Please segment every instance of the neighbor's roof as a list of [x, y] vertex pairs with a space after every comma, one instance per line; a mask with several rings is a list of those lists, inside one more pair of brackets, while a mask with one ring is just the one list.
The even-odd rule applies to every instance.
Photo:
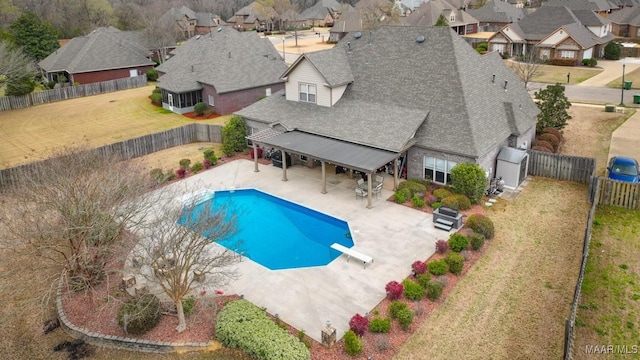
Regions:
[[183, 92], [201, 89], [203, 84], [214, 86], [219, 94], [279, 83], [283, 81], [280, 77], [287, 68], [282, 58], [268, 39], [264, 39], [254, 32], [240, 32], [225, 26], [208, 34], [195, 36], [176, 49], [173, 57], [157, 67], [158, 72], [164, 73], [158, 80], [158, 87], [175, 92]]
[[605, 11], [614, 10], [618, 7], [607, 0], [549, 0], [542, 6], [565, 6], [573, 10], [578, 10]]
[[[400, 151], [413, 142], [422, 147], [470, 157], [480, 157], [513, 134], [519, 135], [535, 126], [538, 109], [518, 77], [506, 67], [498, 54], [480, 55], [448, 27], [435, 27], [383, 26], [356, 40], [351, 33], [341, 40], [334, 49], [325, 51], [337, 59], [339, 50], [346, 56], [353, 78], [342, 97], [332, 108], [286, 100], [284, 96], [272, 96], [237, 112], [240, 116], [274, 125], [278, 123], [290, 130], [302, 131], [387, 150]], [[424, 43], [415, 41], [420, 35], [425, 37]], [[504, 81], [508, 84], [505, 92]], [[492, 83], [493, 74], [496, 80]]]
[[508, 23], [515, 22], [525, 17], [525, 13], [522, 9], [503, 1], [490, 1], [483, 6], [477, 9], [468, 9], [467, 12], [476, 19], [481, 22]]
[[347, 4], [342, 4], [334, 0], [319, 0], [316, 4], [305, 10], [301, 13], [301, 17], [305, 19], [324, 19], [327, 15], [329, 11], [334, 12], [340, 13], [344, 13], [354, 11], [354, 9], [351, 5]]
[[[404, 22], [409, 25], [416, 26], [434, 26], [437, 22], [438, 18], [442, 15], [447, 19], [449, 26], [461, 25], [465, 24], [478, 23], [478, 20], [465, 11], [459, 9], [444, 0], [431, 0], [422, 4], [404, 19]], [[451, 13], [455, 15], [455, 19], [453, 22], [449, 21]]]
[[640, 26], [640, 5], [638, 6], [626, 7], [609, 15], [608, 18], [611, 22], [618, 24], [625, 24], [636, 26]]
[[108, 28], [99, 28], [84, 36], [76, 37], [38, 63], [47, 72], [67, 71], [72, 74], [115, 69], [130, 68], [143, 66], [156, 65], [146, 57], [151, 53], [145, 47], [131, 40], [130, 35], [112, 27]]

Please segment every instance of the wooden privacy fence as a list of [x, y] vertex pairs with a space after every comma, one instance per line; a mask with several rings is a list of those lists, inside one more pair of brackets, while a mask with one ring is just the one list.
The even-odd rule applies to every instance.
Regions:
[[589, 200], [596, 205], [608, 205], [620, 207], [628, 209], [636, 210], [640, 209], [640, 202], [638, 201], [640, 197], [640, 184], [625, 182], [614, 180], [604, 177], [594, 177], [591, 182], [590, 187], [590, 195]]
[[[103, 155], [114, 154], [118, 154], [124, 158], [129, 159], [142, 156], [173, 147], [196, 142], [209, 142], [222, 143], [222, 126], [196, 123], [192, 123], [181, 127], [168, 130], [159, 133], [151, 134], [111, 144], [105, 145], [94, 150]], [[48, 160], [43, 160], [40, 162], [32, 163], [6, 169], [0, 170], [0, 187], [10, 185], [16, 183], [21, 176], [28, 176], [35, 173], [40, 163]]]
[[559, 180], [565, 180], [585, 183], [589, 183], [591, 177], [595, 175], [596, 162], [595, 158], [580, 157], [530, 150], [528, 150], [529, 158], [528, 175], [547, 177]]
[[18, 97], [12, 96], [0, 97], [0, 111], [4, 111], [23, 108], [41, 104], [88, 96], [128, 89], [142, 87], [147, 85], [147, 79], [145, 74], [139, 76], [94, 83], [59, 88], [42, 91], [33, 92], [27, 95]]

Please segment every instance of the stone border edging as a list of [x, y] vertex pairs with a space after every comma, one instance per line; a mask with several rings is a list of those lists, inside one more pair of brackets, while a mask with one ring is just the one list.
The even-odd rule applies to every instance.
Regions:
[[146, 340], [112, 335], [107, 335], [91, 331], [87, 329], [81, 328], [71, 323], [67, 318], [62, 305], [62, 292], [63, 278], [61, 278], [58, 287], [56, 295], [56, 308], [60, 322], [62, 328], [73, 337], [81, 339], [88, 343], [98, 346], [133, 351], [152, 353], [170, 353], [182, 351], [199, 351], [217, 345], [212, 341], [204, 343], [192, 342], [181, 342], [177, 343]]

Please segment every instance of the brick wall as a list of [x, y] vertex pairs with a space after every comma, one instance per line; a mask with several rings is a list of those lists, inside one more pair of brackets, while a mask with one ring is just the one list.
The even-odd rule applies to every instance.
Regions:
[[[130, 77], [129, 67], [124, 69], [118, 69], [74, 74], [72, 75], [73, 77], [72, 81], [82, 84], [92, 83], [117, 79], [126, 78]], [[153, 66], [145, 66], [137, 68], [139, 74], [144, 74], [148, 70], [153, 68]]]
[[274, 94], [284, 88], [284, 82], [281, 83], [249, 89], [222, 94], [218, 94], [213, 87], [207, 86], [203, 89], [203, 100], [209, 107], [209, 101], [208, 96], [213, 95], [215, 104], [214, 108], [216, 113], [223, 115], [233, 113], [256, 102], [262, 97], [266, 95], [266, 89], [271, 87], [271, 93]]

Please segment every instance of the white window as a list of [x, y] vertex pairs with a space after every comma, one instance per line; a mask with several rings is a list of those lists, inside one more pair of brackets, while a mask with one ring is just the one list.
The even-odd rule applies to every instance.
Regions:
[[271, 92], [271, 88], [267, 88], [265, 94], [268, 98], [269, 95], [270, 97], [272, 93]]
[[492, 43], [493, 51], [497, 52], [501, 54], [505, 52], [504, 51], [505, 45], [501, 43], [494, 43], [493, 45]]
[[314, 84], [300, 83], [299, 86], [299, 100], [302, 102], [307, 102], [316, 103], [316, 85]]
[[455, 14], [451, 14], [450, 17], [450, 22], [455, 22]]
[[574, 51], [562, 50], [560, 54], [561, 59], [562, 58], [569, 59], [573, 59], [574, 57]]
[[424, 177], [427, 179], [431, 179], [433, 182], [441, 184], [447, 184], [451, 182], [451, 178], [450, 176], [451, 170], [457, 163], [452, 161], [431, 157], [425, 157], [424, 164], [425, 169], [424, 172]]
[[210, 106], [215, 106], [214, 99], [213, 95], [208, 95], [208, 102]]

